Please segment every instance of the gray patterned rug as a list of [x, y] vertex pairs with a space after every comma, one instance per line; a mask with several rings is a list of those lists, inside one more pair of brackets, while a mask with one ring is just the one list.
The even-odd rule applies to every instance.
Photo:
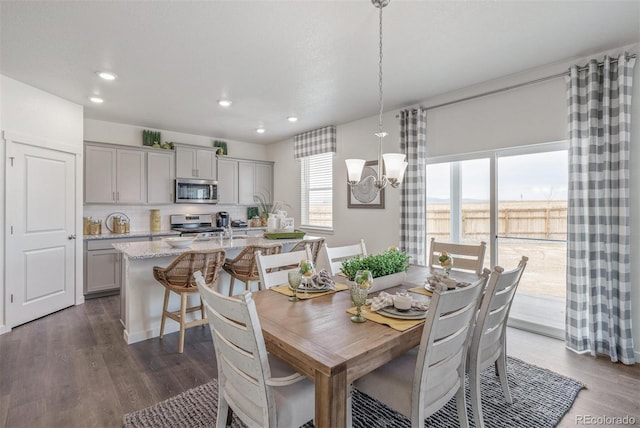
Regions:
[[[581, 383], [551, 371], [528, 364], [518, 359], [508, 357], [508, 378], [514, 404], [509, 405], [504, 400], [499, 382], [492, 366], [488, 368], [481, 374], [483, 408], [485, 425], [492, 428], [538, 428], [555, 427], [572, 405], [579, 391], [585, 386]], [[124, 415], [124, 427], [128, 428], [215, 427], [218, 394], [216, 379], [209, 383], [199, 386], [145, 409]], [[411, 427], [410, 421], [406, 418], [366, 395], [355, 390], [353, 396], [353, 426], [361, 428], [378, 427]], [[445, 428], [458, 426], [455, 397], [443, 409], [426, 419], [426, 427]], [[467, 402], [471, 427], [475, 427], [469, 402], [469, 390], [467, 384]], [[245, 426], [234, 417], [233, 428], [241, 428]], [[313, 427], [312, 422], [308, 422], [303, 428]]]

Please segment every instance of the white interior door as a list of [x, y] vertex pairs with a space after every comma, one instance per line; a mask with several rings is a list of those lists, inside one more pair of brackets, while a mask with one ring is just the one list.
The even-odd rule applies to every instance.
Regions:
[[7, 143], [6, 194], [6, 275], [8, 294], [7, 305], [8, 325], [14, 327], [74, 304], [75, 278], [75, 233], [74, 229], [75, 179], [75, 155], [50, 149], [11, 142]]

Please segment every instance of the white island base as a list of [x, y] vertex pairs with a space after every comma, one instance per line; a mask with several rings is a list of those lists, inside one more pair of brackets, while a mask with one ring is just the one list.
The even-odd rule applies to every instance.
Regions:
[[[181, 253], [191, 250], [206, 250], [224, 248], [228, 257], [235, 257], [243, 247], [251, 244], [270, 245], [283, 244], [283, 251], [287, 251], [301, 239], [270, 240], [259, 237], [248, 237], [246, 238], [235, 238], [230, 242], [225, 240], [222, 245], [217, 241], [194, 242], [188, 249], [176, 249], [161, 241], [126, 243], [112, 245], [123, 254], [121, 300], [121, 322], [124, 327], [123, 335], [127, 345], [159, 336], [165, 288], [153, 278], [153, 266], [167, 266]], [[216, 288], [221, 293], [228, 293], [230, 276], [221, 270]], [[179, 324], [169, 318], [165, 323], [164, 333], [168, 334], [179, 330]], [[169, 311], [179, 310], [179, 297], [171, 292]], [[199, 304], [198, 294], [189, 296], [188, 305], [193, 306]], [[240, 293], [244, 285], [241, 281], [235, 281], [235, 293]], [[198, 318], [199, 312], [187, 313], [187, 320]], [[252, 289], [258, 288], [253, 284]]]

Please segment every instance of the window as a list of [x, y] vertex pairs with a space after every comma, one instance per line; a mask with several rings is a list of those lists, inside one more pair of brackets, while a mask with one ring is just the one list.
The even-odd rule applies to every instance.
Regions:
[[511, 325], [563, 338], [564, 324], [564, 305], [566, 282], [566, 228], [568, 165], [566, 143], [560, 142], [492, 151], [475, 154], [428, 159], [426, 171], [427, 220], [427, 246], [432, 236], [437, 240], [460, 243], [486, 242], [485, 267], [499, 265], [508, 270], [515, 268], [522, 255], [527, 256], [529, 260], [518, 289], [510, 315]]
[[302, 227], [318, 228], [323, 229], [332, 229], [332, 205], [333, 185], [332, 181], [333, 173], [333, 153], [329, 152], [325, 153], [301, 158], [301, 217]]

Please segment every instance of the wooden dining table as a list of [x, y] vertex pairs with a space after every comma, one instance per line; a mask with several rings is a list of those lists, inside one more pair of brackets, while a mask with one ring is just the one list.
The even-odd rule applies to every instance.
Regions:
[[[352, 305], [349, 290], [290, 303], [284, 295], [272, 290], [264, 290], [252, 294], [255, 302], [268, 352], [291, 364], [295, 369], [315, 382], [315, 426], [319, 428], [338, 428], [347, 426], [347, 397], [349, 386], [353, 381], [419, 345], [424, 323], [417, 325], [402, 332], [369, 320], [363, 323], [355, 323], [350, 320], [351, 315], [346, 312]], [[386, 291], [390, 293], [400, 290], [423, 286], [427, 277], [431, 275], [431, 270], [424, 266], [411, 266], [403, 283]], [[474, 274], [452, 271], [450, 276], [461, 281], [472, 281], [478, 279]], [[336, 282], [348, 283], [347, 278], [335, 277]]]

